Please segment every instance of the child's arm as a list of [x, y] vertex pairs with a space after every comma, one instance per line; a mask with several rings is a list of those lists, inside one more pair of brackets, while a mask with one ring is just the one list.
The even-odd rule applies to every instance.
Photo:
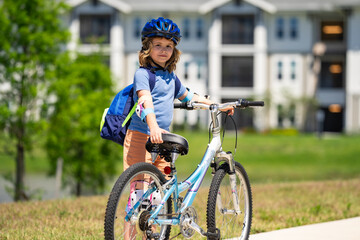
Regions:
[[[209, 105], [213, 104], [214, 102], [209, 99], [206, 98], [202, 96], [196, 95], [198, 94], [193, 94], [193, 96], [191, 100], [191, 101], [196, 102], [203, 103]], [[222, 111], [229, 111], [229, 115], [233, 115], [234, 113], [234, 108], [230, 108]], [[178, 99], [181, 100], [185, 99], [188, 93], [189, 93], [188, 90], [186, 90], [183, 96]]]
[[[150, 131], [150, 139], [152, 143], [161, 143], [163, 142], [161, 133], [162, 134], [168, 132], [165, 130], [160, 128], [158, 125], [155, 114], [154, 112], [147, 114], [146, 117], [146, 121], [149, 127]], [[146, 90], [138, 90], [137, 93], [139, 100], [139, 102], [144, 101], [143, 106], [146, 109], [154, 109], [154, 107], [150, 91]]]

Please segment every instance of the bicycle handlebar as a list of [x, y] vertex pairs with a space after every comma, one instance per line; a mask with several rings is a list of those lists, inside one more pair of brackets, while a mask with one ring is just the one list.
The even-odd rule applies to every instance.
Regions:
[[[217, 105], [219, 110], [226, 109], [230, 107], [237, 108], [257, 107], [261, 107], [264, 106], [264, 101], [249, 101], [245, 99], [240, 99], [234, 102], [230, 102], [219, 104], [214, 104]], [[188, 110], [201, 109], [208, 109], [213, 105], [209, 105], [201, 103], [193, 102], [185, 102], [183, 103], [174, 103], [174, 108], [184, 109]]]
[[239, 99], [240, 105], [239, 107], [256, 107], [256, 106], [260, 107], [264, 106], [264, 101], [248, 101], [245, 99]]

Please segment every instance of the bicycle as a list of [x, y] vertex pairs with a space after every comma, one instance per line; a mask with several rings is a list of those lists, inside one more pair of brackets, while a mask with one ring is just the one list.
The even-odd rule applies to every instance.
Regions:
[[[174, 107], [188, 110], [199, 109], [209, 109], [212, 121], [212, 138], [200, 163], [194, 172], [183, 182], [178, 182], [175, 162], [179, 155], [186, 155], [188, 151], [188, 142], [184, 137], [171, 133], [163, 134], [163, 144], [153, 144], [149, 140], [146, 144], [146, 148], [151, 154], [153, 162], [159, 155], [171, 164], [163, 170], [169, 175], [169, 180], [154, 166], [148, 163], [138, 163], [131, 166], [122, 173], [114, 185], [108, 200], [105, 216], [104, 231], [105, 239], [169, 239], [172, 225], [180, 225], [180, 233], [186, 238], [191, 238], [196, 232], [209, 239], [230, 239], [234, 238], [242, 240], [248, 239], [250, 232], [252, 216], [252, 194], [248, 176], [242, 165], [234, 160], [231, 152], [224, 152], [221, 145], [220, 128], [218, 117], [220, 110], [230, 107], [243, 108], [254, 106], [264, 106], [264, 101], [249, 101], [240, 98], [238, 101], [219, 104], [208, 105], [194, 102], [175, 104]], [[197, 213], [192, 204], [209, 166], [213, 171], [213, 178], [209, 190], [207, 205], [207, 232], [197, 224]], [[185, 197], [178, 196], [188, 189]]]

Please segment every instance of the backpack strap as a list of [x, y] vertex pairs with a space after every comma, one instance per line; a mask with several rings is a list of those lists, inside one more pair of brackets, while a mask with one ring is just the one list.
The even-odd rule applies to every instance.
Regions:
[[[156, 75], [155, 73], [157, 69], [156, 67], [142, 67], [142, 66], [139, 68], [145, 68], [143, 69], [147, 70], [149, 77], [149, 81], [150, 93], [154, 88], [156, 80]], [[181, 86], [181, 83], [178, 77], [175, 75], [176, 77], [175, 82], [174, 99], [175, 99], [180, 90]]]
[[150, 92], [152, 92], [152, 89], [153, 91], [155, 85], [156, 77], [155, 73], [154, 73], [150, 71], [148, 71], [149, 75], [149, 82]]
[[155, 70], [154, 72], [153, 68], [141, 67], [139, 68], [143, 68], [148, 72], [149, 78], [149, 82], [150, 92], [154, 89], [156, 80]]
[[175, 86], [174, 99], [175, 99], [180, 90], [181, 86], [181, 83], [178, 77], [176, 76], [175, 82]]

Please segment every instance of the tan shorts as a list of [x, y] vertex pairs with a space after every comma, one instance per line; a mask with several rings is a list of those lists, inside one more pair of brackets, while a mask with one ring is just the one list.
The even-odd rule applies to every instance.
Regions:
[[166, 166], [170, 166], [170, 164], [163, 159], [158, 157], [154, 164], [152, 160], [150, 153], [146, 151], [145, 145], [149, 136], [149, 135], [137, 131], [129, 130], [128, 128], [124, 142], [123, 149], [123, 163], [124, 171], [130, 166], [136, 163], [143, 162], [150, 163], [154, 165], [163, 173]]

